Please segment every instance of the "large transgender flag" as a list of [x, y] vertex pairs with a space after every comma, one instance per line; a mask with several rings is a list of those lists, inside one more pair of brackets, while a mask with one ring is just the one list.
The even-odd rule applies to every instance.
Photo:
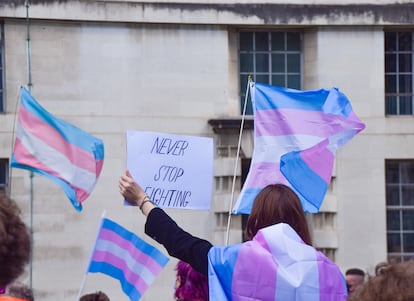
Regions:
[[346, 96], [336, 88], [302, 91], [278, 87], [251, 82], [250, 89], [254, 114], [254, 149], [250, 169], [242, 190], [233, 209], [234, 214], [249, 214], [256, 196], [264, 187], [270, 184], [281, 183], [289, 186], [298, 194], [305, 212], [318, 213], [331, 179], [336, 150], [341, 147], [366, 127], [352, 111], [352, 107]]
[[345, 280], [338, 267], [322, 253], [303, 242], [299, 236], [288, 224], [280, 223], [259, 230], [253, 240], [240, 244], [223, 247], [213, 247], [208, 253], [209, 263], [208, 271], [209, 279], [209, 292], [210, 300], [245, 301], [250, 300], [273, 301], [345, 301], [347, 297], [347, 290]]
[[20, 95], [20, 104], [14, 149], [11, 161], [11, 167], [26, 169], [47, 177], [60, 185], [76, 210], [81, 211], [83, 202], [91, 193], [98, 179], [102, 169], [104, 157], [104, 148], [103, 141], [66, 122], [54, 116], [44, 109], [30, 94], [23, 86]]
[[131, 232], [111, 220], [104, 218], [93, 250], [88, 272], [93, 273], [103, 273], [120, 281], [123, 292], [130, 298], [131, 301], [138, 301], [144, 293], [169, 261], [168, 257], [152, 246]]

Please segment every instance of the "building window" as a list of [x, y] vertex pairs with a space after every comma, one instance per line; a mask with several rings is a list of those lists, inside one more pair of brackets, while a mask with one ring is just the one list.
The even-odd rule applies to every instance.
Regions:
[[5, 191], [8, 185], [9, 167], [9, 160], [7, 159], [1, 159], [0, 157], [0, 191]]
[[4, 44], [4, 24], [0, 22], [0, 112], [4, 112], [4, 104], [5, 94], [4, 92], [5, 82], [4, 59], [4, 51], [5, 53]]
[[[278, 31], [267, 32], [257, 31], [241, 31], [239, 34], [239, 65], [240, 83], [241, 109], [243, 113], [247, 81], [250, 75], [253, 81], [268, 84], [296, 89], [301, 89], [302, 59], [302, 33], [297, 31], [290, 31], [286, 32]], [[246, 114], [252, 114], [251, 104], [247, 103]]]
[[388, 254], [389, 260], [393, 260], [404, 261], [414, 259], [414, 160], [386, 160], [386, 197], [387, 219], [387, 236]]
[[414, 41], [413, 36], [413, 32], [385, 32], [385, 109], [386, 115], [413, 115], [413, 63], [414, 49], [413, 45]]

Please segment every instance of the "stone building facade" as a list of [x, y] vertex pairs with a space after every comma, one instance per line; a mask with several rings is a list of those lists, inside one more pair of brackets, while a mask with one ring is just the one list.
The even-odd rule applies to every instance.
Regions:
[[[367, 128], [337, 153], [333, 179], [320, 213], [309, 216], [315, 246], [333, 259], [343, 271], [351, 267], [359, 267], [371, 273], [376, 264], [391, 257], [406, 259], [414, 257], [414, 123], [413, 115], [414, 5], [408, 1], [288, 1], [180, 1], [93, 0], [89, 1], [8, 0], [0, 2], [1, 50], [0, 151], [0, 188], [8, 191], [18, 202], [33, 233], [33, 259], [22, 279], [32, 285], [39, 300], [74, 300], [81, 286], [102, 212], [164, 251], [143, 233], [144, 218], [136, 208], [125, 207], [118, 191], [118, 179], [126, 167], [126, 130], [130, 129], [209, 137], [213, 137], [215, 146], [213, 198], [210, 211], [167, 210], [187, 231], [221, 245], [226, 242], [228, 218], [235, 170], [237, 175], [235, 185], [236, 197], [248, 168], [253, 149], [253, 117], [246, 116], [241, 143], [240, 160], [236, 160], [241, 122], [241, 111], [247, 75], [252, 75], [255, 81], [301, 89], [311, 89], [337, 87], [349, 97], [355, 111]], [[101, 177], [93, 193], [86, 201], [82, 212], [75, 211], [60, 188], [46, 178], [8, 167], [12, 151], [19, 87], [30, 86], [31, 93], [49, 112], [104, 140], [105, 146], [105, 161]], [[176, 259], [172, 259], [141, 300], [172, 300]], [[83, 292], [103, 290], [114, 300], [128, 300], [115, 280], [98, 274], [88, 274], [84, 282]], [[244, 217], [231, 216], [229, 243], [241, 242]]]

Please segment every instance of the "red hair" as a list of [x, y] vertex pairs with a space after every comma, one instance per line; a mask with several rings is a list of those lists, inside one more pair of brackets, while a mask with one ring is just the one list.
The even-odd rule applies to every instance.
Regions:
[[312, 243], [311, 238], [306, 219], [302, 206], [298, 197], [294, 191], [288, 186], [281, 184], [273, 184], [265, 187], [257, 196], [255, 200], [249, 217], [247, 222], [246, 233], [248, 239], [252, 239], [260, 229], [279, 223], [287, 223], [293, 228], [306, 244], [311, 245]]

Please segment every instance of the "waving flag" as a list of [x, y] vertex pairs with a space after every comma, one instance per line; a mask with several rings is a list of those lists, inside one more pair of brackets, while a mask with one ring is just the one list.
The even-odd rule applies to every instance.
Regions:
[[213, 247], [209, 252], [209, 290], [210, 300], [244, 301], [249, 300], [274, 301], [292, 300], [299, 301], [345, 301], [347, 297], [347, 292], [345, 280], [338, 267], [322, 253], [310, 246], [305, 244], [298, 235], [288, 224], [281, 223], [261, 229], [252, 240], [241, 244], [222, 247]]
[[91, 194], [102, 169], [104, 156], [104, 148], [102, 140], [95, 137], [68, 123], [54, 116], [44, 109], [29, 93], [26, 89], [22, 87], [20, 97], [20, 105], [14, 149], [11, 162], [11, 167], [26, 169], [45, 176], [59, 184], [77, 211], [82, 211], [82, 202]]
[[298, 194], [305, 212], [318, 212], [330, 183], [336, 150], [341, 147], [366, 127], [352, 111], [351, 105], [345, 95], [335, 88], [328, 90], [322, 89], [318, 90], [302, 91], [272, 86], [252, 82], [250, 86], [254, 115], [254, 149], [250, 169], [241, 192], [232, 212], [249, 214], [255, 198], [262, 188], [270, 184], [281, 183], [289, 186]]
[[96, 241], [88, 271], [92, 273], [103, 273], [120, 281], [123, 292], [133, 301], [139, 300], [144, 293], [148, 288], [170, 259], [157, 249], [147, 243], [133, 233], [127, 230], [118, 224], [108, 219], [104, 218]]

